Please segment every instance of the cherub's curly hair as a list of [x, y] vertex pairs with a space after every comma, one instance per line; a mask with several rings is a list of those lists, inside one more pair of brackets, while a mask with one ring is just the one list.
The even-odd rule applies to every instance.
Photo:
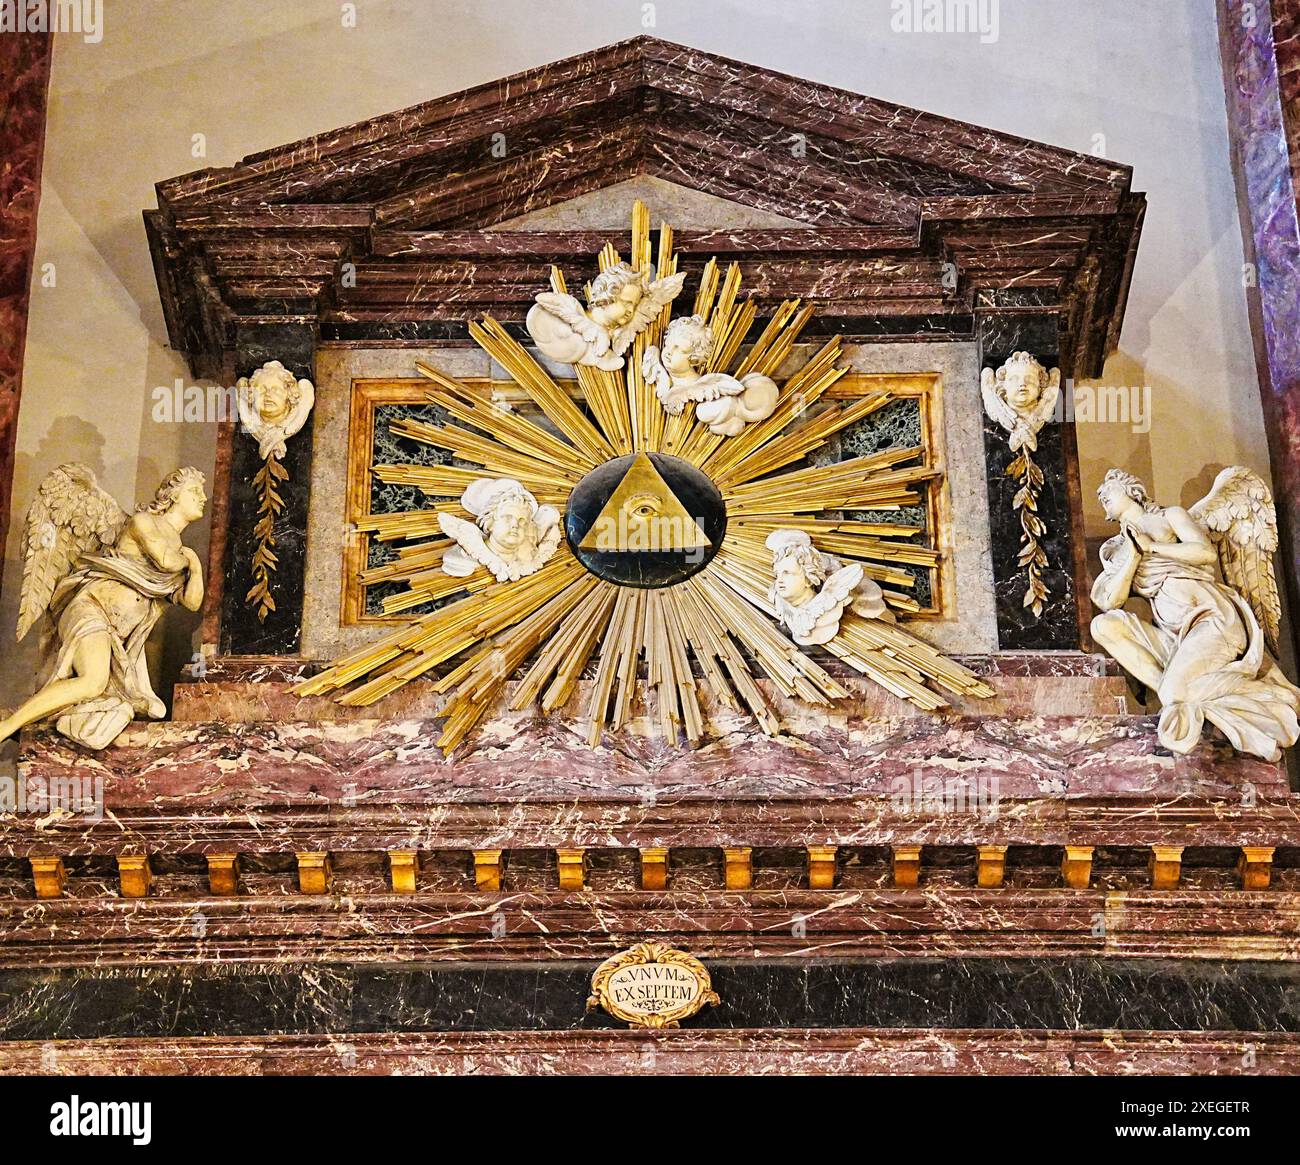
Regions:
[[136, 513], [163, 514], [170, 510], [183, 490], [193, 483], [203, 485], [206, 480], [205, 475], [194, 467], [184, 467], [176, 470], [167, 476], [159, 486], [152, 500], [137, 506]]
[[291, 408], [296, 408], [301, 398], [301, 391], [297, 377], [278, 360], [269, 362], [258, 369], [249, 377], [239, 383], [241, 387], [245, 383], [254, 394], [260, 389], [264, 389], [267, 381], [273, 378], [282, 382], [285, 386]]
[[814, 546], [807, 544], [794, 544], [783, 547], [774, 554], [773, 565], [774, 569], [784, 558], [793, 557], [805, 574], [811, 584], [819, 588], [827, 577], [827, 569], [824, 557]]
[[1008, 374], [1013, 367], [1024, 366], [1031, 368], [1034, 372], [1041, 391], [1048, 387], [1050, 380], [1050, 373], [1032, 354], [1026, 351], [1015, 351], [1007, 360], [1002, 367], [997, 370], [996, 379], [1000, 385], [1004, 384]]
[[713, 332], [704, 322], [701, 315], [675, 318], [668, 326], [664, 338], [664, 346], [672, 343], [684, 349], [692, 366], [699, 371], [705, 371], [712, 352], [714, 339]]
[[501, 492], [478, 518], [477, 522], [480, 528], [486, 533], [490, 533], [499, 511], [502, 506], [510, 502], [521, 500], [528, 502], [531, 512], [535, 514], [537, 509], [536, 503], [529, 492], [523, 486], [517, 484]]
[[587, 297], [589, 307], [601, 307], [613, 302], [628, 283], [643, 283], [641, 274], [625, 263], [619, 262], [596, 276], [590, 284]]

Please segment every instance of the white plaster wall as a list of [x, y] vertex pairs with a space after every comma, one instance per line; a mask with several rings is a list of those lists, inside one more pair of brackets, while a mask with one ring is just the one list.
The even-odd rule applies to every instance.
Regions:
[[[82, 458], [123, 502], [144, 497], [164, 473], [182, 462], [212, 468], [214, 426], [152, 423], [149, 392], [187, 373], [168, 347], [140, 216], [159, 180], [389, 111], [642, 32], [1016, 134], [1130, 163], [1150, 205], [1120, 352], [1107, 365], [1105, 381], [1153, 388], [1154, 424], [1144, 435], [1121, 425], [1087, 425], [1079, 435], [1086, 487], [1116, 460], [1147, 476], [1162, 497], [1187, 500], [1186, 477], [1203, 486], [1218, 465], [1239, 461], [1266, 472], [1267, 457], [1241, 285], [1242, 253], [1230, 172], [1213, 0], [1000, 0], [997, 41], [982, 44], [978, 35], [892, 32], [890, 0], [574, 0], [469, 2], [358, 0], [356, 27], [344, 27], [342, 3], [324, 0], [107, 0], [102, 43], [59, 37], [54, 63], [36, 262], [55, 266], [56, 287], [33, 286], [14, 493], [15, 521], [7, 549], [0, 612], [0, 705], [11, 703], [32, 686], [31, 648], [12, 650], [21, 521], [40, 477], [60, 460]], [[173, 611], [165, 627], [169, 669], [188, 655], [193, 620]], [[205, 134], [207, 158], [192, 157], [192, 134]]]

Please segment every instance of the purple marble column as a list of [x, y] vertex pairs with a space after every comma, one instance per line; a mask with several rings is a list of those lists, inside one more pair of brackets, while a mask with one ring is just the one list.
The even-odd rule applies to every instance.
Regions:
[[34, 249], [46, 115], [46, 104], [52, 41], [50, 34], [8, 33], [0, 37], [0, 552], [5, 545], [9, 524], [17, 415], [21, 387], [30, 282]]
[[1290, 602], [1292, 636], [1300, 659], [1300, 212], [1296, 198], [1300, 188], [1300, 0], [1219, 0], [1220, 32], [1232, 152], [1247, 260], [1253, 265], [1254, 280], [1247, 280], [1247, 291], [1282, 539], [1280, 565]]

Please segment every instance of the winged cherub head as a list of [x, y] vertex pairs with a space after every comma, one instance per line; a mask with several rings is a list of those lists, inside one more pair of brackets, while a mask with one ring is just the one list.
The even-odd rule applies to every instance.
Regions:
[[1049, 373], [1029, 352], [1021, 351], [1014, 353], [997, 372], [998, 390], [1010, 406], [1019, 412], [1028, 412], [1036, 406], [1049, 384]]
[[278, 361], [271, 361], [256, 370], [248, 380], [253, 406], [260, 418], [268, 424], [282, 425], [301, 400], [302, 392], [297, 378]]
[[278, 360], [271, 360], [247, 377], [240, 378], [236, 386], [240, 418], [245, 428], [259, 443], [259, 453], [264, 459], [272, 454], [282, 458], [285, 454], [285, 441], [301, 430], [314, 403], [314, 387], [310, 380], [298, 378]]
[[480, 515], [477, 521], [487, 537], [488, 547], [503, 557], [536, 550], [540, 533], [534, 520], [538, 507], [535, 498], [521, 486], [505, 489]]
[[645, 292], [645, 281], [643, 276], [626, 263], [620, 262], [596, 275], [588, 288], [587, 297], [590, 317], [597, 323], [608, 330], [619, 329], [629, 322]]
[[813, 547], [807, 535], [789, 530], [786, 538], [774, 541], [774, 536], [769, 537], [768, 544], [773, 553], [774, 596], [792, 607], [802, 607], [815, 596], [827, 577], [827, 568], [823, 555]]
[[713, 333], [699, 314], [673, 319], [666, 330], [661, 351], [661, 359], [664, 367], [674, 379], [699, 375], [707, 370], [714, 343]]

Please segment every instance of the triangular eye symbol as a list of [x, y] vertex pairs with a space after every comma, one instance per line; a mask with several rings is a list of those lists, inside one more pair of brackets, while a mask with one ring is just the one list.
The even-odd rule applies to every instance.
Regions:
[[709, 547], [710, 541], [695, 519], [688, 513], [645, 452], [636, 454], [625, 475], [611, 494], [579, 544], [580, 549], [621, 553], [635, 553], [655, 551], [686, 551]]

